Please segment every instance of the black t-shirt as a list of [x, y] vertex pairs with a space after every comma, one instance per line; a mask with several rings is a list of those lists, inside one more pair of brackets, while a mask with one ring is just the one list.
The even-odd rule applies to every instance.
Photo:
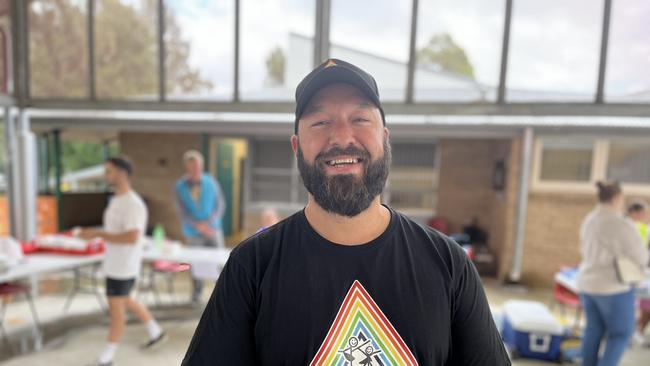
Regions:
[[349, 246], [335, 244], [325, 239], [313, 230], [302, 211], [241, 243], [233, 252], [223, 270], [190, 344], [182, 365], [361, 365], [365, 366], [412, 365], [511, 365], [496, 328], [477, 272], [460, 246], [437, 231], [420, 226], [401, 214], [392, 210], [389, 227], [376, 239], [363, 245]]

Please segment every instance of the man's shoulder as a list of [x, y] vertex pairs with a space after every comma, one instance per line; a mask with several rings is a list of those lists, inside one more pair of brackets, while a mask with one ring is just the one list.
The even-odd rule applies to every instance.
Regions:
[[466, 255], [463, 248], [451, 238], [435, 229], [417, 222], [403, 213], [393, 210], [398, 221], [398, 229], [403, 231], [403, 234], [413, 249], [420, 250], [433, 251], [436, 255], [442, 257], [448, 264], [451, 259], [451, 261], [456, 262], [459, 260], [463, 260]]
[[175, 190], [179, 191], [178, 190], [182, 189], [183, 186], [186, 181], [186, 180], [185, 176], [184, 176], [177, 179], [174, 185]]
[[248, 267], [269, 262], [275, 251], [282, 243], [288, 240], [294, 240], [299, 230], [296, 226], [300, 224], [296, 218], [303, 213], [299, 212], [292, 215], [272, 226], [256, 233], [243, 241], [234, 248], [231, 253], [231, 257], [240, 264]]
[[398, 227], [405, 232], [405, 235], [418, 236], [422, 236], [428, 238], [433, 241], [443, 243], [447, 245], [455, 242], [446, 235], [429, 226], [420, 223], [407, 216], [407, 215], [394, 209], [391, 209], [396, 216], [398, 223]]
[[145, 208], [146, 210], [146, 204], [144, 200], [137, 192], [132, 190], [125, 198], [128, 200], [129, 204], [140, 208]]
[[210, 184], [211, 185], [217, 185], [218, 183], [215, 177], [209, 173], [205, 172], [202, 175], [201, 179], [206, 183]]

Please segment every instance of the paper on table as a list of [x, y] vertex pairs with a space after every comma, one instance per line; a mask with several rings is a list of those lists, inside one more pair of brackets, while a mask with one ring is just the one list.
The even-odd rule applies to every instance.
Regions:
[[220, 274], [221, 270], [219, 266], [212, 262], [192, 262], [191, 265], [191, 273], [193, 278], [207, 280], [217, 280]]

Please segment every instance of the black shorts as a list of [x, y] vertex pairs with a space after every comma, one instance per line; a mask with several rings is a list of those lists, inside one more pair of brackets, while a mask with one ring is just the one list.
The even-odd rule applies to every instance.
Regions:
[[106, 277], [106, 296], [129, 296], [130, 293], [135, 283], [135, 278], [127, 279], [113, 279]]

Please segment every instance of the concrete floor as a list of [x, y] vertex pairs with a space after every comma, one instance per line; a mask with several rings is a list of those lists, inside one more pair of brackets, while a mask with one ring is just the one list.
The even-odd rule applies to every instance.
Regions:
[[[45, 329], [45, 344], [41, 351], [10, 355], [3, 349], [0, 365], [11, 366], [71, 365], [85, 365], [94, 361], [104, 345], [107, 329], [107, 318], [100, 310], [96, 298], [90, 295], [80, 295], [75, 300], [68, 314], [63, 316], [61, 311], [65, 300], [63, 295], [39, 296], [37, 303], [38, 312]], [[193, 309], [187, 306], [173, 306], [169, 297], [163, 296], [162, 300], [163, 306], [153, 307], [153, 311], [169, 335], [168, 342], [153, 350], [143, 352], [138, 346], [146, 339], [146, 331], [141, 324], [134, 322], [128, 326], [124, 339], [117, 352], [114, 365], [120, 366], [165, 365], [179, 365], [184, 355], [201, 313], [201, 309]], [[31, 319], [27, 305], [21, 301], [17, 301], [8, 308], [5, 325], [9, 333], [13, 351], [30, 349], [34, 342], [21, 341], [17, 338], [30, 334]], [[548, 304], [551, 294], [549, 290], [528, 290], [523, 288], [499, 286], [488, 282], [486, 288], [493, 311], [499, 314], [502, 303], [509, 299], [524, 299], [542, 301]], [[650, 350], [634, 348], [627, 351], [621, 366], [646, 365]], [[188, 297], [189, 278], [179, 278], [176, 282], [183, 299]], [[512, 364], [519, 366], [549, 365], [549, 363], [525, 360], [517, 360]], [[153, 297], [147, 296], [144, 300], [153, 305]], [[204, 292], [204, 301], [209, 296], [208, 291]]]

